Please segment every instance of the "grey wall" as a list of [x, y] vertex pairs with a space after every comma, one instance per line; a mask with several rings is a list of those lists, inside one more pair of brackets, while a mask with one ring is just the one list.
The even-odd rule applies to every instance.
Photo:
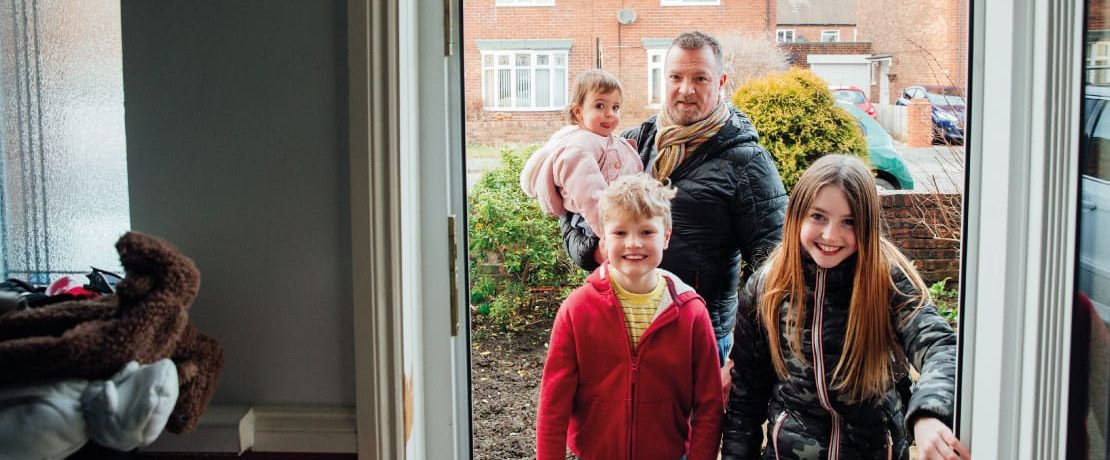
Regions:
[[266, 0], [122, 1], [123, 66], [132, 229], [166, 238], [195, 260], [202, 274], [201, 292], [189, 315], [201, 330], [223, 342], [226, 362], [214, 402], [225, 404], [354, 404], [354, 385], [351, 292], [345, 12], [342, 1]]

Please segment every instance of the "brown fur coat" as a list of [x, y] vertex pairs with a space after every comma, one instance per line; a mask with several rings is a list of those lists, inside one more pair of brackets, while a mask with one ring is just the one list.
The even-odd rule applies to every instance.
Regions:
[[117, 285], [115, 294], [93, 299], [74, 300], [0, 314], [0, 386], [58, 379], [107, 379], [132, 360], [145, 364], [170, 357], [176, 365], [179, 378], [179, 396], [167, 425], [169, 432], [182, 433], [193, 430], [212, 397], [222, 363], [222, 347], [219, 342], [200, 333], [188, 320], [187, 311], [199, 291], [199, 273], [194, 263], [165, 241], [136, 232], [128, 232], [115, 244], [127, 276]]

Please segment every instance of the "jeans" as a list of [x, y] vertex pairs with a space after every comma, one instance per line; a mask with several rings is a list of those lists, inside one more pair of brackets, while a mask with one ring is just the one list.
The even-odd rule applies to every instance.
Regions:
[[732, 334], [729, 334], [724, 337], [717, 340], [717, 344], [719, 356], [719, 365], [723, 368], [732, 348], [734, 339]]

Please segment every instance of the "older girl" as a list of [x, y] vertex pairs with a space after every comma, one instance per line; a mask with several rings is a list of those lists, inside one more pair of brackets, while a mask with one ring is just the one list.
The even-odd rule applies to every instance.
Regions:
[[[781, 244], [752, 278], [740, 296], [733, 360], [732, 386], [724, 423], [723, 459], [891, 459], [907, 459], [912, 432], [920, 459], [967, 459], [968, 451], [951, 430], [957, 350], [955, 333], [938, 314], [921, 279], [911, 263], [880, 232], [880, 204], [869, 168], [856, 157], [829, 155], [818, 160], [802, 175], [791, 194]], [[906, 406], [894, 386], [900, 361], [892, 358], [903, 353], [921, 375]], [[763, 447], [764, 421], [768, 440]]]

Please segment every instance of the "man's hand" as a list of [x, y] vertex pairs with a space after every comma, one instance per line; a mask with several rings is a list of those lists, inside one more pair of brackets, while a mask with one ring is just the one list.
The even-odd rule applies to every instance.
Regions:
[[924, 460], [970, 460], [970, 451], [955, 436], [951, 430], [939, 420], [934, 418], [924, 417], [916, 420], [913, 427], [918, 451], [918, 458]]

